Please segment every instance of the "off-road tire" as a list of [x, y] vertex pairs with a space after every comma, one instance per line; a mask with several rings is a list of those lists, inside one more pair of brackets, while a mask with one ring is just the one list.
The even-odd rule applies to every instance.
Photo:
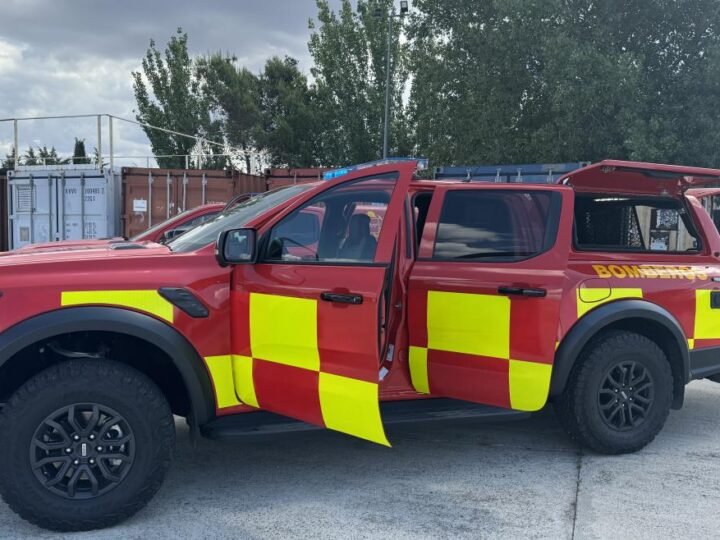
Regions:
[[[159, 489], [172, 460], [175, 442], [174, 420], [166, 399], [156, 385], [145, 375], [130, 367], [116, 361], [79, 359], [62, 362], [36, 375], [16, 391], [0, 414], [0, 494], [9, 507], [26, 520], [43, 528], [58, 531], [78, 531], [105, 528], [127, 519], [145, 506]], [[108, 492], [83, 500], [65, 498], [51, 491], [40, 483], [31, 466], [31, 443], [38, 428], [50, 414], [65, 406], [77, 403], [96, 403], [118, 412], [126, 420], [134, 437], [134, 459], [125, 477]]]
[[[673, 376], [666, 356], [656, 343], [644, 336], [626, 331], [611, 331], [594, 340], [578, 359], [564, 390], [555, 403], [556, 414], [571, 438], [586, 447], [603, 454], [620, 454], [638, 451], [653, 441], [662, 428], [670, 411], [673, 395]], [[598, 393], [609, 370], [618, 362], [634, 361], [644, 366], [654, 380], [654, 400], [643, 423], [626, 431], [618, 431], [608, 426], [602, 416], [598, 402]]]

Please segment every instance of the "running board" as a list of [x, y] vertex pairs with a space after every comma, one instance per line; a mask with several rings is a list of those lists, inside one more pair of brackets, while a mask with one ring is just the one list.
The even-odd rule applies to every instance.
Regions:
[[[387, 402], [381, 403], [382, 420], [385, 425], [390, 425], [431, 420], [449, 420], [471, 418], [481, 418], [492, 421], [518, 420], [528, 418], [530, 413], [454, 400], [441, 398]], [[317, 426], [265, 411], [244, 413], [218, 418], [201, 427], [200, 431], [204, 437], [217, 440], [233, 439], [251, 435], [312, 431], [323, 429]]]

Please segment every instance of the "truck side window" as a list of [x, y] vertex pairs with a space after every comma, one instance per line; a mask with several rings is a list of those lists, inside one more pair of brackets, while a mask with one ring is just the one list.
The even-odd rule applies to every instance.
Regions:
[[263, 260], [269, 262], [346, 263], [368, 263], [374, 260], [377, 244], [384, 220], [385, 213], [397, 180], [397, 174], [393, 173], [359, 180], [340, 185], [322, 193], [287, 216], [271, 229]]
[[595, 195], [577, 195], [575, 206], [575, 240], [577, 249], [584, 250], [661, 252], [677, 252], [698, 251], [699, 241], [689, 216], [682, 205], [676, 199], [644, 198], [621, 196]]
[[535, 256], [551, 248], [556, 239], [561, 203], [561, 194], [547, 191], [491, 190], [459, 190], [448, 192], [445, 197], [438, 227], [433, 255], [435, 260], [474, 260], [508, 262]]

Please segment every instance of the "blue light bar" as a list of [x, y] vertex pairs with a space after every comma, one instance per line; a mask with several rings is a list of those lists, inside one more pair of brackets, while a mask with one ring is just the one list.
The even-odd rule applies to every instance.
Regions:
[[428, 159], [424, 158], [402, 157], [394, 157], [346, 167], [325, 172], [323, 175], [323, 180], [332, 180], [346, 175], [352, 172], [364, 169], [393, 163], [417, 161], [418, 165], [418, 170], [424, 170], [428, 168], [429, 164]]

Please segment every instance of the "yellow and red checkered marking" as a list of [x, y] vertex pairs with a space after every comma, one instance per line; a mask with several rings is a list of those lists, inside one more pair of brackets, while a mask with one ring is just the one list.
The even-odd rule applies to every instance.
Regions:
[[[418, 392], [448, 396], [526, 411], [538, 410], [543, 407], [547, 399], [552, 368], [552, 352], [544, 351], [544, 345], [532, 335], [512, 336], [523, 331], [523, 312], [513, 313], [511, 299], [503, 296], [429, 290], [425, 292], [417, 292], [410, 323], [412, 328], [424, 328], [425, 332], [415, 336], [409, 352], [409, 362], [413, 386]], [[551, 350], [555, 341], [546, 340]], [[525, 353], [532, 358], [522, 358]]]
[[323, 350], [319, 345], [318, 320], [318, 304], [317, 300], [286, 296], [254, 293], [234, 293], [234, 314], [233, 329], [234, 349], [239, 354], [206, 358], [215, 385], [218, 407], [229, 407], [242, 403], [299, 419], [381, 444], [389, 446], [381, 420], [376, 365], [364, 380], [329, 371], [328, 367], [337, 370], [330, 360], [323, 362]]

